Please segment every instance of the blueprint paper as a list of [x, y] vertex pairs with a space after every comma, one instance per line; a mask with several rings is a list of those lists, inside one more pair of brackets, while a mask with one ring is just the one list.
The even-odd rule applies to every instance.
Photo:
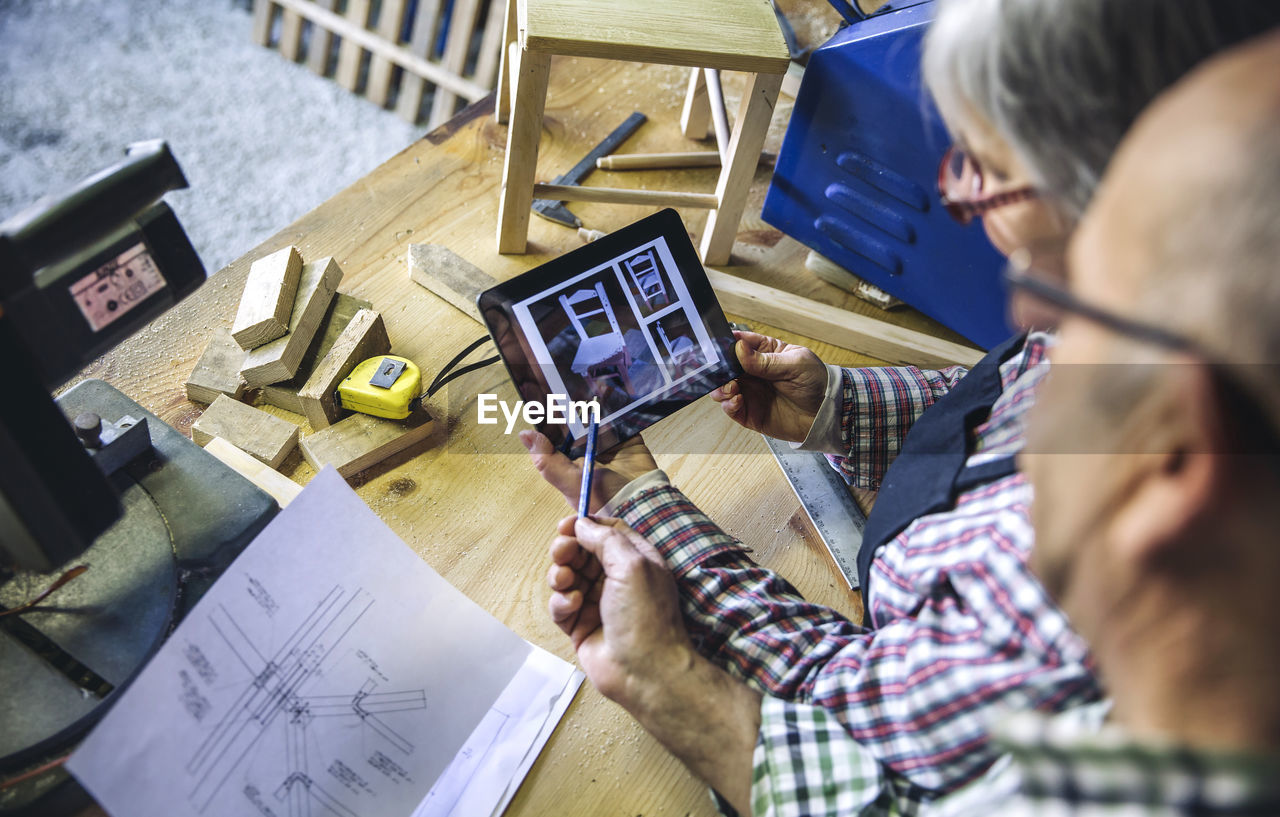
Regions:
[[500, 814], [510, 801], [580, 686], [584, 676], [570, 665], [536, 646], [521, 668], [468, 739], [463, 748], [412, 817], [473, 817]]
[[[528, 701], [543, 698], [544, 713], [533, 717], [545, 731], [552, 708], [547, 678], [557, 660], [526, 662], [536, 649], [449, 585], [377, 518], [332, 468], [327, 468], [275, 518], [215, 584], [70, 759], [67, 767], [109, 812], [120, 817], [212, 817], [231, 814], [270, 817], [411, 815], [481, 724], [492, 721], [496, 703], [514, 684]], [[507, 734], [530, 720], [509, 706]], [[575, 689], [561, 681], [558, 697], [566, 707]], [[502, 729], [496, 729], [490, 747], [502, 747]]]

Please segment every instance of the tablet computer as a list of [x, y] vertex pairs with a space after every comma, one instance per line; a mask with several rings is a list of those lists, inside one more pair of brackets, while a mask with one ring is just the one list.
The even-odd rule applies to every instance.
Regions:
[[544, 403], [543, 421], [535, 425], [561, 450], [575, 457], [584, 449], [589, 411], [598, 411], [600, 450], [607, 450], [742, 373], [733, 350], [734, 337], [683, 223], [675, 210], [665, 209], [479, 294], [477, 305], [522, 400]]

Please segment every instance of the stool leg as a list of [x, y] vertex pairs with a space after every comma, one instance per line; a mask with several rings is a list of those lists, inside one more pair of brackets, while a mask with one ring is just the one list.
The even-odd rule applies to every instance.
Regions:
[[683, 135], [688, 138], [699, 140], [706, 138], [710, 114], [707, 88], [702, 68], [692, 68], [690, 79], [681, 117], [681, 127]]
[[516, 87], [512, 101], [498, 215], [498, 252], [520, 254], [526, 251], [528, 226], [531, 213], [536, 167], [549, 74], [550, 54], [523, 51], [515, 70]]
[[757, 74], [751, 76], [741, 102], [728, 147], [728, 154], [719, 178], [716, 191], [718, 207], [709, 213], [701, 242], [700, 252], [704, 265], [722, 265], [728, 263], [732, 247], [768, 129], [783, 75]]
[[[504, 28], [504, 37], [501, 48], [499, 73], [495, 93], [495, 120], [501, 124], [507, 124], [509, 116], [511, 96], [510, 83], [511, 75], [513, 71], [511, 45], [517, 41], [517, 0], [507, 0]], [[491, 0], [496, 3], [500, 0]]]

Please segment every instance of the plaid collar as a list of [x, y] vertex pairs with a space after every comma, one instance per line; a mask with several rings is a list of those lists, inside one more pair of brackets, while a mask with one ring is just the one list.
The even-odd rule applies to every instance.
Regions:
[[1202, 751], [1169, 743], [1139, 741], [1114, 724], [1095, 729], [1079, 717], [1045, 716], [1032, 712], [1016, 714], [994, 731], [998, 742], [1009, 753], [1020, 778], [1019, 801], [1027, 813], [1170, 815], [1254, 815], [1262, 817], [1280, 816], [1280, 754], [1266, 755]]

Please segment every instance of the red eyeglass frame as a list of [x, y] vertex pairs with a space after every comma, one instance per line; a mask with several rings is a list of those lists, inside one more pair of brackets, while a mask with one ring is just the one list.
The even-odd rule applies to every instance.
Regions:
[[963, 225], [967, 225], [977, 218], [996, 208], [1038, 197], [1041, 193], [1033, 187], [1028, 186], [969, 199], [951, 198], [948, 193], [949, 168], [958, 153], [970, 165], [977, 180], [977, 188], [981, 188], [983, 181], [982, 169], [978, 160], [956, 145], [951, 145], [943, 155], [938, 172], [938, 192], [941, 204], [953, 219]]

